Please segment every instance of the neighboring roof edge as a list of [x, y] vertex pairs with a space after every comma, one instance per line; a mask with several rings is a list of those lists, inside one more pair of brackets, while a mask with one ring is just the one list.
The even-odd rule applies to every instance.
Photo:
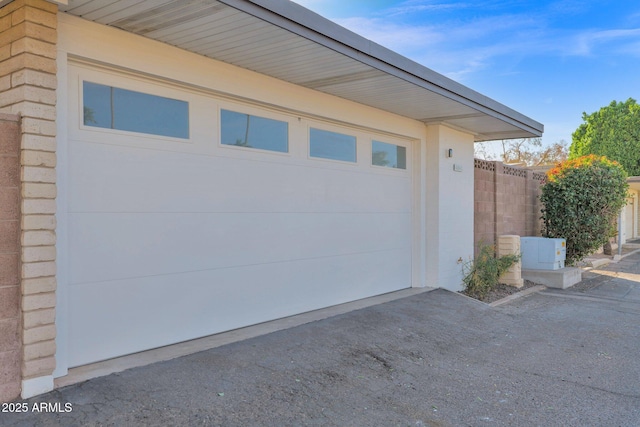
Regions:
[[627, 183], [629, 184], [629, 188], [636, 191], [640, 191], [640, 176], [631, 176], [627, 178]]
[[292, 32], [375, 68], [420, 86], [520, 128], [537, 136], [542, 136], [544, 125], [496, 101], [418, 63], [359, 35], [341, 26], [302, 6], [287, 0], [217, 0], [222, 3]]

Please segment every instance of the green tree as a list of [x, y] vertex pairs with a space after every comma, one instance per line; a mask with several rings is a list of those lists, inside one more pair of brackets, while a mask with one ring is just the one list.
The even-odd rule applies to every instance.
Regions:
[[569, 158], [571, 159], [590, 154], [607, 157], [619, 163], [630, 176], [640, 175], [640, 107], [634, 99], [630, 98], [624, 102], [613, 101], [607, 106], [591, 114], [583, 113], [582, 119], [584, 121], [572, 135], [572, 143], [569, 150]]
[[620, 165], [602, 156], [589, 155], [565, 161], [547, 172], [547, 181], [542, 187], [540, 199], [544, 207], [542, 211], [543, 228], [542, 233], [544, 237], [565, 238], [567, 243], [566, 262], [571, 265], [593, 252], [606, 243], [615, 233], [615, 222], [618, 214], [626, 202], [628, 185], [626, 181], [626, 173]]

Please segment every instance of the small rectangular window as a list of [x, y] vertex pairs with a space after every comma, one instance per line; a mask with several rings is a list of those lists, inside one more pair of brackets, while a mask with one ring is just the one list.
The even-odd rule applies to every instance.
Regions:
[[222, 144], [280, 152], [288, 152], [288, 123], [283, 121], [276, 120], [252, 115], [225, 110], [221, 110], [221, 140]]
[[310, 130], [310, 156], [313, 157], [337, 160], [352, 162], [356, 162], [356, 137], [339, 133], [312, 128]]
[[143, 133], [171, 137], [189, 139], [189, 107], [188, 102], [99, 84], [84, 81], [83, 86], [83, 124], [87, 126]]
[[400, 146], [373, 140], [372, 143], [372, 165], [401, 169], [406, 169], [406, 147]]

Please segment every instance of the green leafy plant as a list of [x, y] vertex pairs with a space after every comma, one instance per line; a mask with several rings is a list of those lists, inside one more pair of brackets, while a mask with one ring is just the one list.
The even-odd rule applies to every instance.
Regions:
[[566, 161], [547, 172], [547, 182], [542, 186], [540, 199], [543, 205], [542, 214], [543, 227], [542, 231], [543, 237], [565, 238], [567, 243], [566, 265], [573, 265], [605, 244], [616, 233], [615, 226], [617, 216], [626, 203], [628, 186], [624, 169], [616, 162], [610, 160], [603, 156], [587, 155]]
[[629, 175], [640, 175], [640, 106], [634, 99], [630, 98], [624, 102], [612, 102], [608, 105], [590, 114], [583, 113], [583, 122], [573, 134], [569, 158], [572, 159], [591, 154], [602, 156], [619, 163]]
[[497, 257], [495, 253], [495, 247], [492, 245], [480, 244], [478, 254], [474, 260], [468, 262], [463, 265], [463, 272], [464, 276], [463, 281], [466, 287], [464, 293], [469, 296], [480, 300], [484, 299], [488, 293], [498, 285], [500, 277], [511, 267], [520, 260], [520, 255], [513, 254]]

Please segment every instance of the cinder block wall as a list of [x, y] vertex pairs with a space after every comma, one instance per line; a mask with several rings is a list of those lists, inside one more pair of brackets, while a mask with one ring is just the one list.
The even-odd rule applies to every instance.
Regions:
[[[53, 388], [53, 371], [55, 367], [55, 344], [56, 236], [55, 232], [56, 190], [56, 159], [57, 17], [57, 5], [43, 0], [15, 0], [0, 8], [0, 113], [18, 114], [21, 119], [19, 154], [20, 222], [20, 283], [21, 395], [26, 398]], [[4, 398], [16, 392], [14, 387], [0, 398]]]
[[476, 252], [479, 243], [489, 244], [493, 244], [497, 243], [496, 228], [496, 166], [497, 162], [475, 159], [474, 180], [474, 242]]
[[528, 171], [526, 185], [526, 218], [525, 218], [527, 226], [525, 235], [530, 236], [541, 236], [542, 225], [541, 216], [542, 203], [540, 202], [541, 188], [546, 179], [546, 174], [543, 172], [538, 172]]
[[517, 235], [522, 236], [526, 235], [527, 229], [526, 218], [527, 196], [526, 192], [527, 170], [520, 168], [505, 165], [501, 163], [496, 163], [496, 215], [497, 235]]
[[21, 130], [19, 116], [0, 113], [0, 402], [11, 401], [20, 395], [21, 387], [21, 365], [22, 355], [20, 299], [21, 295], [20, 286], [20, 140]]
[[541, 231], [539, 194], [541, 185], [545, 178], [545, 174], [518, 167], [508, 166], [500, 162], [475, 159], [474, 184], [474, 241], [477, 252], [479, 243], [490, 244], [496, 244], [500, 235], [539, 236]]

